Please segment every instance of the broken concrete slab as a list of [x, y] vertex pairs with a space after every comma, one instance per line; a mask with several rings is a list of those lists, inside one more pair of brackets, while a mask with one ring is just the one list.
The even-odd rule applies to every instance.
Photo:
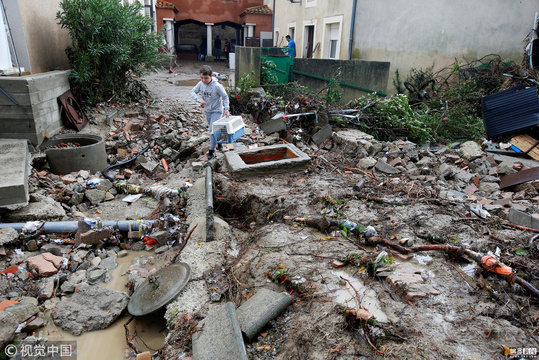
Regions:
[[11, 313], [17, 317], [18, 323], [22, 323], [31, 317], [39, 312], [38, 304], [38, 300], [34, 298], [30, 297], [25, 297], [16, 304], [6, 306], [4, 310]]
[[60, 203], [49, 197], [44, 195], [33, 193], [30, 197], [30, 203], [26, 206], [17, 210], [6, 213], [6, 220], [15, 223], [20, 223], [30, 221], [53, 220], [58, 220], [66, 216], [66, 212]]
[[7, 311], [0, 311], [0, 322], [2, 325], [0, 328], [0, 348], [4, 348], [4, 346], [8, 344], [13, 338], [17, 329], [19, 323], [17, 317], [13, 314]]
[[210, 309], [205, 319], [196, 327], [200, 330], [193, 334], [193, 358], [199, 360], [214, 360], [216, 355], [219, 354], [219, 360], [247, 360], [247, 355], [241, 332], [240, 326], [234, 305], [230, 301], [225, 304], [216, 306]]
[[509, 162], [513, 164], [516, 163], [521, 163], [525, 166], [530, 168], [537, 167], [539, 166], [539, 162], [538, 161], [530, 160], [522, 158], [507, 156], [506, 155], [494, 154], [489, 153], [487, 154], [493, 155], [494, 160], [499, 163], [504, 162]]
[[382, 160], [378, 160], [375, 166], [375, 169], [381, 172], [383, 172], [387, 174], [396, 174], [400, 173], [400, 171], [394, 167], [390, 165], [386, 162]]
[[513, 224], [529, 228], [539, 229], [539, 219], [535, 218], [535, 217], [518, 210], [512, 207], [509, 212], [508, 217], [508, 221]]
[[0, 207], [5, 207], [10, 210], [14, 210], [28, 204], [29, 200], [28, 183], [28, 178], [30, 171], [30, 153], [29, 155], [27, 140], [9, 139], [0, 139], [0, 162], [2, 165], [2, 172], [0, 172]]
[[292, 296], [285, 292], [278, 293], [262, 287], [257, 293], [244, 303], [237, 309], [237, 313], [239, 320], [241, 330], [250, 340], [257, 336], [267, 323], [276, 317], [290, 305], [294, 302]]
[[286, 130], [287, 126], [286, 123], [282, 117], [278, 118], [273, 118], [270, 120], [259, 124], [261, 131], [262, 129], [265, 133], [269, 134], [283, 130]]
[[8, 244], [17, 240], [19, 235], [17, 231], [14, 229], [10, 227], [6, 227], [4, 228], [0, 228], [0, 246], [2, 246], [6, 244]]
[[312, 136], [312, 140], [315, 144], [319, 146], [323, 144], [323, 142], [327, 140], [332, 138], [333, 130], [332, 126], [328, 124], [321, 129]]

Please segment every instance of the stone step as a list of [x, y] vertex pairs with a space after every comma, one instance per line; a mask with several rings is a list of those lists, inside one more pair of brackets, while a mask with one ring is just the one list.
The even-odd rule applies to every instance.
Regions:
[[290, 305], [293, 303], [293, 299], [291, 295], [287, 294], [286, 292], [278, 293], [268, 289], [262, 288], [247, 301], [240, 306], [237, 310], [241, 331], [250, 339], [252, 339], [257, 336], [267, 323], [276, 317]]

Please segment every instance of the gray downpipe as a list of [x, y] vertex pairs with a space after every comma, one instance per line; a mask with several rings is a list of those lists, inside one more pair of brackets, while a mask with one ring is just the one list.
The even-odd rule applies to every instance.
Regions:
[[351, 60], [352, 53], [353, 39], [354, 30], [356, 13], [357, 1], [358, 0], [354, 0], [353, 3], [352, 15], [351, 22], [350, 36], [349, 43], [349, 59], [347, 60]]
[[[152, 226], [155, 220], [121, 220], [119, 221], [97, 221], [95, 222], [103, 227], [117, 227], [121, 231], [135, 231], [142, 230], [142, 226], [138, 227], [141, 225]], [[41, 228], [46, 233], [72, 233], [78, 231], [78, 221], [63, 221], [59, 222], [47, 222], [43, 223]], [[9, 227], [21, 232], [26, 223], [1, 223], [0, 228]]]

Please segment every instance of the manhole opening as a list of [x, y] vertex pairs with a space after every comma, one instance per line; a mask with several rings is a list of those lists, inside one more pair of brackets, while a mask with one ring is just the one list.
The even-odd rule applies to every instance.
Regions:
[[276, 149], [263, 149], [258, 151], [241, 154], [239, 154], [240, 158], [244, 161], [244, 163], [249, 165], [267, 162], [272, 161], [276, 161], [294, 158], [299, 157], [288, 148], [278, 148]]

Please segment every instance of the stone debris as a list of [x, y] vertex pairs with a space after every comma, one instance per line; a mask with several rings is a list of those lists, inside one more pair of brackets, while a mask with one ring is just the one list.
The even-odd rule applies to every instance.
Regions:
[[78, 336], [85, 332], [103, 329], [107, 327], [123, 313], [127, 306], [129, 297], [126, 293], [97, 286], [93, 286], [85, 284], [81, 284], [72, 296], [64, 297], [56, 306], [56, 310], [52, 314], [55, 324], [74, 335]]

